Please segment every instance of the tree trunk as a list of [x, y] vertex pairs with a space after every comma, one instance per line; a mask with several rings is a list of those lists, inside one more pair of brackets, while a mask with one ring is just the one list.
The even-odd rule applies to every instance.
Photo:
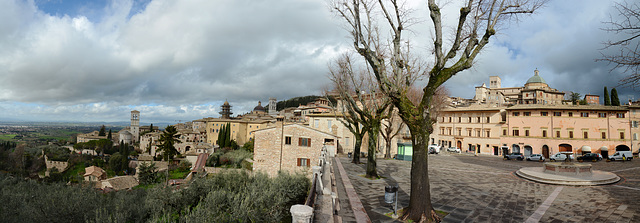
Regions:
[[376, 154], [377, 150], [377, 142], [378, 136], [379, 128], [372, 127], [368, 133], [369, 137], [368, 138], [368, 153], [367, 160], [366, 177], [369, 178], [377, 179], [378, 178], [377, 171]]
[[352, 163], [356, 164], [360, 164], [360, 151], [362, 143], [362, 136], [359, 136], [354, 134], [355, 140], [354, 148], [352, 156]]
[[415, 123], [411, 123], [415, 126], [409, 126], [412, 136], [413, 152], [411, 172], [411, 185], [410, 202], [408, 207], [405, 211], [402, 220], [411, 219], [417, 222], [439, 222], [440, 220], [436, 214], [431, 203], [428, 164], [428, 147], [429, 133], [428, 129], [432, 128], [427, 121], [418, 121]]
[[387, 140], [386, 139], [385, 144], [386, 150], [384, 158], [387, 159], [391, 159], [390, 150], [391, 152], [391, 139]]

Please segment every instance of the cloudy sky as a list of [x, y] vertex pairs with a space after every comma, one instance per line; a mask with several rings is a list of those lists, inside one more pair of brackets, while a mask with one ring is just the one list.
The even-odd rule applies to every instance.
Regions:
[[[231, 103], [235, 114], [249, 112], [259, 101], [266, 102], [270, 96], [281, 100], [304, 95], [319, 95], [327, 85], [327, 63], [350, 47], [350, 40], [341, 20], [330, 11], [326, 0], [109, 0], [105, 1], [63, 0], [1, 0], [0, 5], [0, 121], [68, 121], [95, 122], [128, 121], [130, 110], [141, 110], [141, 122], [173, 122], [219, 116], [219, 107], [226, 99]], [[550, 86], [562, 91], [603, 95], [603, 86], [616, 87], [623, 76], [619, 71], [610, 72], [611, 65], [593, 60], [601, 57], [602, 42], [615, 36], [601, 30], [612, 9], [611, 1], [576, 1], [552, 1], [544, 8], [501, 31], [480, 56], [472, 69], [458, 74], [446, 84], [453, 96], [472, 98], [474, 87], [488, 82], [488, 76], [500, 75], [503, 87], [522, 86], [537, 68]], [[428, 15], [423, 1], [412, 1], [408, 4], [416, 7], [416, 16], [423, 22], [412, 27], [412, 34], [405, 35], [417, 44], [415, 51], [423, 50], [426, 55], [430, 36]], [[621, 100], [640, 99], [637, 89], [617, 87]], [[443, 9], [447, 21], [455, 20], [457, 9], [455, 2]]]

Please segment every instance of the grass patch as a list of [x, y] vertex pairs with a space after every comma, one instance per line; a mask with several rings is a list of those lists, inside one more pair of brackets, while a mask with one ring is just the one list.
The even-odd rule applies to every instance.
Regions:
[[379, 175], [378, 174], [378, 178], [374, 178], [376, 179], [372, 178], [366, 177], [366, 174], [361, 174], [363, 175], [358, 175], [360, 176], [367, 179], [371, 180], [384, 179], [386, 178], [384, 177], [383, 177]]
[[[450, 213], [443, 211], [439, 210], [435, 210], [436, 214], [442, 219]], [[405, 208], [398, 210], [397, 213], [398, 217], [402, 216], [405, 210]], [[393, 212], [388, 212], [390, 213], [385, 213], [384, 215], [390, 218], [392, 218]], [[402, 222], [406, 222], [410, 223], [414, 221], [412, 220], [403, 221], [399, 219], [395, 219]]]
[[191, 170], [184, 171], [180, 171], [177, 169], [175, 170], [173, 170], [169, 171], [169, 179], [183, 179], [187, 176], [190, 171]]
[[2, 134], [4, 135], [0, 135], [0, 140], [9, 141], [14, 141], [14, 136], [15, 138], [16, 134]]

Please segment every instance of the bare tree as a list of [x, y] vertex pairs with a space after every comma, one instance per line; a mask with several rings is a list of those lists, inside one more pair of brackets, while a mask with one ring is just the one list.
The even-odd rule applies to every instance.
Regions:
[[613, 69], [621, 68], [630, 75], [620, 81], [622, 85], [630, 85], [636, 88], [640, 83], [640, 9], [640, 4], [637, 2], [630, 3], [626, 2], [620, 3], [615, 3], [614, 7], [616, 15], [609, 15], [609, 21], [604, 22], [608, 27], [603, 30], [614, 33], [620, 38], [617, 40], [610, 40], [604, 43], [606, 47], [603, 49], [613, 48], [617, 50], [617, 53], [609, 54], [602, 54], [603, 58], [596, 61], [606, 61], [615, 65]]
[[[402, 38], [402, 32], [411, 24], [410, 11], [396, 0], [338, 0], [331, 7], [348, 23], [355, 50], [364, 58], [374, 74], [382, 92], [387, 95], [398, 110], [399, 115], [410, 130], [413, 147], [411, 174], [411, 191], [409, 204], [402, 218], [420, 222], [440, 220], [433, 209], [431, 201], [428, 167], [427, 147], [430, 135], [433, 131], [434, 96], [438, 87], [456, 74], [471, 67], [476, 57], [496, 32], [500, 25], [513, 19], [517, 19], [519, 15], [532, 13], [543, 5], [546, 1], [508, 0], [465, 1], [465, 5], [459, 10], [460, 14], [455, 32], [452, 37], [453, 42], [446, 48], [443, 42], [443, 28], [441, 10], [435, 0], [428, 0], [428, 6], [434, 31], [433, 50], [434, 59], [431, 69], [422, 71], [411, 63], [412, 59], [408, 42]], [[399, 84], [403, 77], [410, 77], [415, 74], [421, 74], [428, 77], [428, 82], [422, 90], [422, 96], [417, 105], [412, 102], [408, 95], [410, 84]], [[380, 29], [387, 29], [391, 36], [387, 39], [382, 37]], [[380, 25], [376, 22], [378, 14], [382, 17]]]
[[374, 178], [378, 178], [376, 167], [376, 156], [378, 141], [378, 136], [380, 132], [382, 120], [386, 118], [385, 112], [390, 105], [390, 101], [380, 93], [376, 93], [379, 88], [376, 81], [372, 79], [367, 69], [354, 69], [351, 56], [348, 54], [343, 54], [330, 68], [330, 78], [334, 84], [336, 92], [340, 94], [340, 101], [339, 106], [342, 110], [347, 112], [349, 117], [342, 119], [338, 119], [353, 133], [356, 138], [354, 160], [359, 159], [358, 155], [360, 146], [358, 139], [361, 141], [365, 133], [368, 137], [367, 149], [368, 155], [366, 177]]
[[397, 114], [397, 109], [390, 107], [386, 112], [387, 119], [382, 122], [381, 136], [385, 141], [385, 148], [384, 159], [391, 159], [391, 147], [392, 139], [395, 138], [404, 127], [404, 123], [401, 119]]

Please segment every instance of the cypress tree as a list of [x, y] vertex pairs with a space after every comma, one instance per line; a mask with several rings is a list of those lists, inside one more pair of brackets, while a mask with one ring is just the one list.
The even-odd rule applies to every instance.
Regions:
[[108, 133], [107, 138], [108, 140], [112, 140], [112, 130], [110, 129]]
[[612, 88], [611, 93], [611, 105], [614, 106], [620, 106], [620, 102], [618, 97], [617, 90], [614, 88]]
[[611, 102], [607, 87], [605, 85], [604, 90], [604, 105], [607, 106], [611, 106]]
[[231, 137], [231, 127], [230, 123], [227, 123], [225, 134], [225, 147], [229, 147], [231, 144], [230, 135]]

